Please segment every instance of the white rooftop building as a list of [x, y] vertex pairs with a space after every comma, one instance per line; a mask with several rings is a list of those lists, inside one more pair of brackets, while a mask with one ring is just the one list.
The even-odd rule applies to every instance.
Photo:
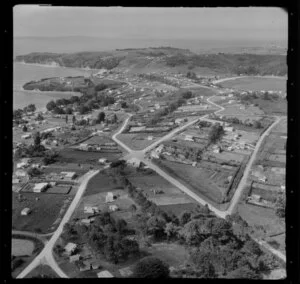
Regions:
[[35, 185], [33, 189], [33, 192], [38, 193], [42, 192], [46, 190], [48, 186], [48, 183], [39, 183], [35, 184]]

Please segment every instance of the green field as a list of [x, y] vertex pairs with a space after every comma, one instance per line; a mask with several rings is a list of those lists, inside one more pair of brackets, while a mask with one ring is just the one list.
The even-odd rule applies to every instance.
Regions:
[[257, 91], [262, 90], [269, 91], [267, 90], [287, 92], [286, 91], [286, 79], [272, 78], [246, 77], [248, 78], [240, 78], [232, 80], [229, 80], [221, 83], [222, 86], [226, 88], [230, 88], [242, 90], [252, 90]]
[[[60, 214], [60, 210], [64, 204], [64, 201], [71, 197], [60, 194], [34, 193], [22, 193], [23, 199], [26, 199], [22, 201], [18, 201], [18, 194], [13, 192], [12, 195], [12, 228], [16, 230], [20, 230], [37, 232], [42, 233], [48, 233], [51, 227]], [[26, 207], [30, 208], [32, 212], [26, 216], [21, 216], [21, 211]], [[36, 198], [40, 198], [37, 201]]]

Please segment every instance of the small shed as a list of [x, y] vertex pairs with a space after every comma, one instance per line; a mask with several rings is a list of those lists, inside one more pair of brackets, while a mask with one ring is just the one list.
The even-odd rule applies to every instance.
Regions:
[[93, 219], [85, 218], [86, 219], [81, 219], [81, 223], [86, 225], [90, 225], [94, 220]]
[[115, 277], [107, 270], [103, 270], [105, 271], [102, 271], [98, 273], [97, 272], [97, 277], [100, 278], [111, 278]]
[[110, 205], [109, 208], [110, 211], [114, 212], [119, 210], [119, 207], [116, 205]]
[[71, 255], [69, 258], [69, 262], [72, 263], [76, 261], [79, 261], [81, 257], [80, 254], [75, 254], [77, 255]]
[[105, 158], [100, 158], [99, 161], [100, 164], [104, 164], [108, 162], [109, 161]]
[[25, 208], [21, 211], [21, 215], [24, 216], [28, 216], [26, 215], [30, 214], [31, 211], [30, 208]]
[[69, 254], [73, 253], [76, 249], [77, 248], [77, 244], [69, 242], [65, 247], [66, 248], [64, 248], [67, 253]]
[[39, 183], [35, 184], [35, 185], [33, 189], [33, 192], [38, 193], [40, 193], [46, 190], [48, 186], [48, 183]]
[[84, 206], [84, 213], [89, 214], [94, 214], [99, 212], [99, 210], [97, 206]]
[[113, 202], [115, 198], [115, 194], [114, 196], [113, 192], [108, 192], [106, 196], [106, 200], [105, 201], [106, 203], [111, 202]]

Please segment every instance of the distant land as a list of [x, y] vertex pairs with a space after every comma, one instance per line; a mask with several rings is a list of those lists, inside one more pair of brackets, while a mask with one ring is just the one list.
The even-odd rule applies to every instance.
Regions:
[[135, 73], [150, 72], [154, 72], [158, 70], [164, 70], [173, 73], [193, 71], [201, 74], [204, 71], [212, 74], [216, 73], [230, 75], [269, 75], [284, 76], [287, 74], [286, 55], [238, 53], [240, 54], [225, 53], [207, 54], [197, 54], [187, 49], [182, 49], [170, 47], [152, 47], [150, 48], [134, 48], [120, 49], [109, 51], [66, 53], [60, 53], [38, 52], [17, 56], [15, 61], [25, 63], [49, 65], [76, 68], [99, 69], [103, 68], [109, 70], [117, 68], [123, 71]]
[[136, 37], [107, 37], [103, 36], [99, 37], [83, 36], [78, 36], [50, 37], [45, 36], [41, 37], [14, 37], [14, 56], [35, 52], [76, 53], [74, 52], [93, 51], [105, 51], [127, 48], [146, 48], [151, 46], [155, 47], [164, 46], [170, 46], [176, 48], [188, 49], [196, 53], [206, 53], [204, 54], [221, 52], [228, 53], [242, 53], [265, 54], [277, 54], [286, 55], [287, 51], [287, 42], [283, 41], [241, 40], [242, 39], [234, 40], [182, 38], [158, 38]]

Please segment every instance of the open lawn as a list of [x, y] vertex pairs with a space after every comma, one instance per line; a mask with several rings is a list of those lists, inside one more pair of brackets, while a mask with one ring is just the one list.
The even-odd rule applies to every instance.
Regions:
[[105, 158], [111, 161], [118, 159], [121, 157], [121, 153], [115, 153], [103, 152], [103, 153], [84, 151], [75, 150], [70, 148], [66, 148], [59, 152], [60, 155], [58, 159], [59, 162], [74, 163], [87, 163], [95, 165], [99, 164], [98, 161], [101, 158]]
[[12, 255], [19, 256], [31, 256], [34, 249], [34, 244], [32, 241], [23, 239], [18, 239], [14, 238], [13, 237], [11, 246], [12, 250]]
[[123, 189], [124, 185], [121, 179], [116, 176], [110, 175], [109, 175], [105, 172], [100, 172], [92, 178], [88, 183], [84, 196], [87, 196], [99, 193], [104, 192], [112, 191], [118, 189]]
[[255, 91], [264, 90], [269, 91], [267, 90], [287, 92], [286, 91], [286, 79], [282, 78], [266, 78], [252, 77], [249, 77], [245, 78], [238, 78], [234, 80], [229, 80], [221, 83], [222, 86], [226, 88], [230, 88], [242, 90], [251, 90]]
[[47, 265], [40, 265], [38, 266], [25, 276], [25, 278], [42, 278], [40, 277], [47, 278], [59, 278], [59, 277], [51, 267]]
[[160, 160], [157, 164], [169, 173], [190, 189], [197, 194], [199, 194], [202, 198], [207, 200], [211, 202], [218, 207], [218, 204], [222, 203], [223, 197], [221, 189], [216, 186], [215, 183], [210, 180], [209, 177], [212, 173], [212, 172], [208, 175], [204, 172], [202, 168], [197, 167], [193, 167], [190, 165], [181, 164], [181, 163], [172, 162], [165, 160]]
[[176, 268], [183, 266], [188, 259], [188, 253], [184, 246], [178, 244], [172, 243], [155, 243], [157, 244], [153, 244], [146, 250], [151, 256], [159, 258], [170, 266], [172, 266]]
[[227, 104], [229, 105], [224, 105], [224, 110], [218, 113], [218, 115], [225, 116], [230, 115], [234, 115], [238, 116], [242, 115], [242, 116], [246, 115], [247, 116], [259, 116], [264, 114], [263, 110], [262, 112], [258, 107], [245, 107], [245, 109], [243, 109], [242, 105], [238, 104]]
[[[59, 216], [63, 215], [72, 197], [67, 196], [59, 194], [35, 193], [22, 193], [22, 200], [24, 201], [19, 201], [18, 194], [13, 192], [12, 195], [12, 228], [16, 230], [33, 231], [33, 232], [46, 233], [50, 232], [51, 227], [56, 220]], [[30, 208], [32, 212], [26, 216], [21, 216], [21, 211], [26, 207]], [[64, 209], [62, 210], [63, 205]]]
[[[180, 204], [193, 203], [194, 201], [189, 196], [185, 194], [177, 188], [161, 177], [155, 173], [148, 175], [139, 173], [134, 175], [129, 176], [128, 178], [134, 186], [140, 188], [147, 197], [150, 200], [158, 205], [169, 205]], [[154, 194], [153, 190], [162, 191], [162, 193]]]
[[195, 210], [199, 205], [199, 207], [202, 205], [195, 203], [176, 204], [165, 205], [161, 205], [158, 207], [166, 212], [172, 213], [176, 215], [176, 216], [180, 216], [183, 212], [187, 211], [189, 212]]
[[[263, 237], [267, 235], [273, 234], [280, 233], [285, 231], [285, 224], [284, 220], [277, 217], [273, 209], [265, 208], [258, 206], [242, 203], [238, 204], [238, 212], [245, 221], [251, 226], [255, 229], [255, 237]], [[263, 230], [257, 229], [257, 226], [262, 226]], [[262, 231], [265, 230], [265, 234], [264, 231]]]
[[[161, 137], [163, 137], [156, 134], [148, 133], [132, 134], [124, 133], [118, 135], [118, 139], [124, 143], [129, 147], [134, 150], [141, 150], [147, 147], [156, 141]], [[151, 136], [154, 138], [151, 140], [146, 139], [150, 136]]]

